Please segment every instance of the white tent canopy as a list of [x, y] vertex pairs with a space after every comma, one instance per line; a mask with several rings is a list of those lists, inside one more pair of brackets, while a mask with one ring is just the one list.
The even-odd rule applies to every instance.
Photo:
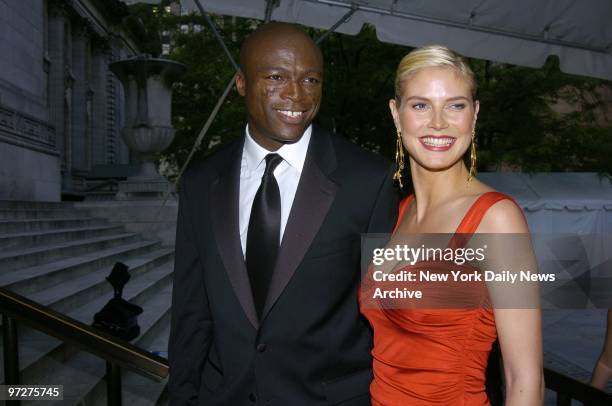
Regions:
[[[549, 55], [559, 56], [561, 70], [570, 73], [612, 80], [612, 1], [608, 0], [412, 0], [199, 0], [207, 12], [263, 19], [269, 14], [272, 20], [290, 22], [327, 30], [353, 10], [348, 20], [337, 27], [336, 31], [353, 35], [359, 32], [365, 22], [376, 26], [378, 38], [382, 41], [415, 47], [430, 44], [443, 44], [469, 57], [533, 67], [541, 67]], [[189, 10], [197, 10], [194, 0], [181, 0], [182, 5]], [[129, 4], [144, 0], [129, 0]]]
[[524, 210], [532, 233], [541, 233], [604, 234], [612, 234], [612, 184], [609, 178], [593, 173], [539, 173], [533, 174], [502, 172], [497, 173], [492, 172], [478, 174], [478, 178], [495, 189], [512, 196]]
[[[552, 302], [570, 304], [570, 295], [574, 300], [585, 301], [577, 306], [607, 303], [604, 307], [611, 305], [608, 293], [601, 297], [602, 289], [588, 297], [586, 286], [608, 281], [612, 270], [612, 253], [610, 249], [612, 242], [612, 184], [609, 178], [593, 173], [538, 173], [534, 174], [499, 172], [493, 173], [479, 173], [478, 178], [492, 187], [513, 197], [524, 210], [541, 272], [555, 273], [563, 283], [571, 281], [569, 290], [560, 290], [548, 298], [557, 297]], [[543, 287], [554, 291], [559, 284]], [[585, 285], [585, 281], [591, 281]]]

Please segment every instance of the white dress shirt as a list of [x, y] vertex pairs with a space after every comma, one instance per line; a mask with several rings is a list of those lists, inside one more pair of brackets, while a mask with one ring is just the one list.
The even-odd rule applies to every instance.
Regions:
[[274, 169], [274, 175], [279, 187], [281, 200], [281, 206], [280, 245], [288, 219], [304, 164], [312, 130], [312, 125], [307, 128], [300, 140], [294, 143], [284, 145], [276, 151], [272, 152], [265, 149], [255, 142], [251, 136], [247, 124], [246, 134], [241, 163], [239, 201], [239, 226], [242, 251], [245, 256], [246, 250], [248, 228], [252, 205], [266, 167], [265, 156], [271, 153], [278, 153], [284, 160]]

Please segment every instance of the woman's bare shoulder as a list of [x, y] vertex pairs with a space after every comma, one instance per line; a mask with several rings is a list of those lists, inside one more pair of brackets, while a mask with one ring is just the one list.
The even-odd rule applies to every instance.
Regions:
[[511, 199], [503, 199], [493, 204], [487, 211], [483, 217], [481, 222], [477, 230], [478, 233], [527, 233], [529, 230], [523, 213], [520, 207]]

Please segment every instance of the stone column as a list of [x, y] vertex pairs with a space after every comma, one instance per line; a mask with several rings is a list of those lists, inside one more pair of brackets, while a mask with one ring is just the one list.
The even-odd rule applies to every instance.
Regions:
[[[139, 163], [140, 159], [139, 155], [134, 155], [125, 142], [122, 136], [117, 138], [117, 162], [123, 164], [135, 164]], [[126, 117], [125, 114], [125, 94], [122, 86], [118, 86], [118, 96], [117, 100], [118, 122], [117, 120], [119, 134], [121, 134], [121, 130], [125, 124]], [[126, 48], [121, 43], [118, 54], [120, 60], [127, 58], [129, 54]]]
[[65, 78], [64, 49], [65, 24], [68, 12], [66, 7], [61, 1], [48, 1], [48, 29], [49, 41], [48, 48], [50, 64], [49, 65], [49, 99], [50, 121], [55, 128], [56, 142], [56, 147], [60, 154], [61, 158], [62, 166], [65, 166], [66, 158], [65, 154], [64, 117]]
[[82, 172], [89, 171], [89, 165], [88, 158], [90, 155], [88, 149], [89, 144], [88, 140], [87, 99], [88, 86], [87, 79], [86, 59], [88, 50], [89, 32], [85, 23], [80, 21], [73, 24], [72, 34], [72, 72], [74, 79], [72, 101], [72, 169]]
[[65, 20], [63, 53], [64, 65], [64, 73], [63, 122], [63, 139], [64, 137], [63, 151], [64, 157], [62, 169], [62, 188], [64, 193], [69, 193], [74, 190], [72, 171], [73, 166], [72, 161], [73, 157], [72, 146], [73, 124], [72, 115], [72, 111], [74, 104], [73, 98], [74, 76], [72, 70], [73, 53], [72, 50], [72, 16], [68, 15]]
[[73, 166], [72, 161], [73, 157], [72, 146], [72, 136], [73, 132], [72, 128], [73, 124], [72, 115], [72, 110], [74, 106], [73, 95], [74, 77], [70, 68], [66, 65], [64, 75], [64, 111], [63, 109], [64, 117], [63, 123], [64, 145], [63, 151], [64, 157], [64, 164], [62, 169], [63, 185], [63, 189], [70, 192], [73, 188], [72, 170]]
[[92, 71], [93, 107], [92, 146], [92, 165], [100, 165], [106, 163], [104, 146], [105, 146], [107, 114], [107, 78], [109, 74], [108, 67], [110, 60], [110, 49], [107, 43], [100, 41], [95, 41], [92, 51]]
[[[106, 84], [106, 95], [107, 105], [106, 114], [105, 147], [105, 164], [112, 164], [120, 163], [118, 151], [120, 139], [119, 140], [120, 122], [120, 107], [118, 104], [121, 98], [119, 82], [113, 73], [107, 69]], [[119, 39], [114, 34], [110, 34], [109, 39], [109, 63], [120, 59], [120, 50], [121, 44]]]

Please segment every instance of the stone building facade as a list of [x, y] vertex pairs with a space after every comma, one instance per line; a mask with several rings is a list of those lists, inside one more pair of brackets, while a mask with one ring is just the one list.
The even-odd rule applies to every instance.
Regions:
[[64, 196], [78, 196], [87, 190], [86, 180], [95, 168], [105, 168], [129, 164], [129, 151], [120, 136], [123, 107], [123, 97], [120, 83], [107, 67], [110, 62], [128, 57], [137, 53], [136, 47], [127, 34], [120, 29], [120, 22], [127, 13], [126, 5], [118, 0], [0, 0], [0, 103], [0, 200], [58, 201]]

